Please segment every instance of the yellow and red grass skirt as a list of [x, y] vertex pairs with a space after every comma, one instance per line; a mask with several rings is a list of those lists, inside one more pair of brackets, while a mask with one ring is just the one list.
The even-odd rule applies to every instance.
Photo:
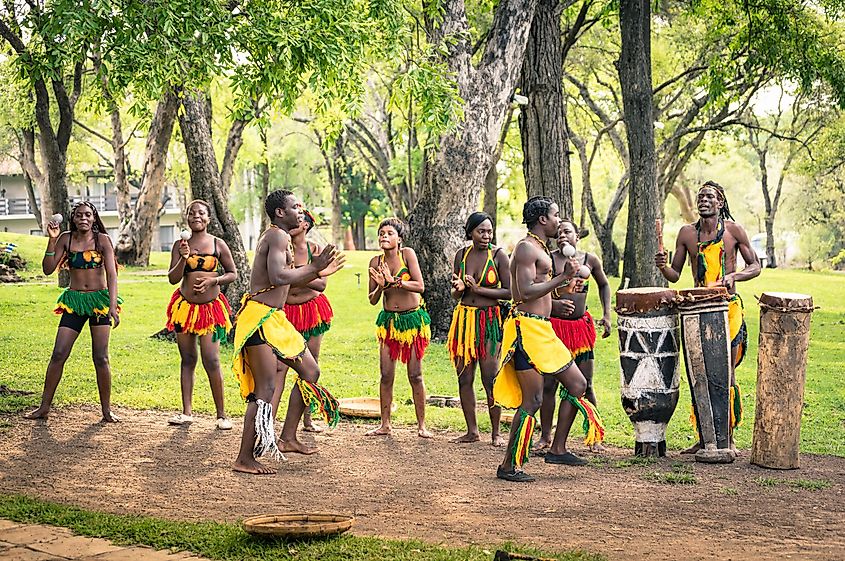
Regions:
[[585, 311], [584, 315], [577, 319], [570, 320], [552, 317], [550, 319], [553, 330], [557, 336], [569, 350], [574, 357], [575, 363], [579, 364], [583, 362], [594, 358], [594, 350], [597, 337], [593, 319], [589, 313]]
[[735, 366], [739, 366], [743, 360], [746, 353], [748, 336], [746, 324], [744, 318], [744, 304], [739, 294], [734, 294], [729, 301], [728, 316], [729, 332], [731, 340], [731, 348], [737, 348], [737, 352], [735, 362]]
[[[56, 307], [53, 313], [60, 315], [66, 312], [88, 317], [103, 316], [108, 316], [110, 305], [109, 293], [108, 289], [104, 289], [93, 291], [79, 291], [68, 288], [65, 288], [58, 297]], [[120, 305], [124, 300], [118, 296], [117, 300], [118, 304], [118, 314], [121, 310]]]
[[330, 328], [333, 317], [333, 311], [330, 303], [325, 294], [321, 293], [318, 296], [306, 302], [299, 304], [285, 304], [283, 308], [285, 314], [288, 319], [304, 338], [307, 342], [310, 338], [319, 336], [327, 332]]
[[456, 369], [462, 369], [466, 365], [495, 354], [496, 347], [502, 340], [502, 319], [499, 305], [481, 308], [469, 306], [459, 303], [453, 313], [451, 325], [448, 335], [447, 344], [451, 360]]
[[179, 333], [190, 333], [201, 336], [213, 334], [213, 342], [225, 340], [228, 332], [232, 327], [230, 305], [222, 291], [215, 300], [202, 304], [191, 303], [184, 298], [178, 288], [173, 294], [167, 308], [167, 329]]
[[430, 327], [431, 319], [425, 308], [419, 307], [412, 310], [400, 312], [392, 312], [382, 309], [376, 319], [377, 335], [380, 344], [387, 346], [392, 360], [400, 360], [404, 363], [408, 363], [413, 352], [418, 360], [422, 360], [423, 356], [431, 338], [431, 332]]

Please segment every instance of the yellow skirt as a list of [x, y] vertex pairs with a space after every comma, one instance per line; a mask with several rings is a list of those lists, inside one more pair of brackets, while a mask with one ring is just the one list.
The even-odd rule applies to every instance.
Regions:
[[514, 355], [519, 347], [527, 356], [530, 363], [540, 374], [548, 375], [554, 374], [568, 367], [573, 361], [572, 354], [556, 335], [548, 318], [517, 312], [513, 312], [504, 322], [502, 348], [499, 371], [494, 384], [493, 394], [496, 404], [508, 408], [518, 408], [522, 402], [522, 393], [516, 373], [514, 362]]
[[233, 361], [233, 370], [240, 384], [241, 395], [244, 399], [255, 390], [254, 377], [248, 360], [245, 344], [257, 330], [264, 343], [270, 346], [279, 359], [297, 359], [305, 352], [306, 346], [304, 338], [288, 320], [282, 309], [274, 308], [254, 300], [248, 300], [238, 314], [236, 321]]

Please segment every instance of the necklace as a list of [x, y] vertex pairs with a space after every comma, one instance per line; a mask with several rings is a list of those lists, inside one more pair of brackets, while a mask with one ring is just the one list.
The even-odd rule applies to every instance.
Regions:
[[552, 271], [554, 267], [554, 260], [548, 247], [546, 243], [538, 236], [532, 232], [528, 231], [527, 235], [537, 241], [542, 247], [548, 257], [550, 258], [552, 267], [547, 274], [549, 279], [553, 278], [553, 273]]

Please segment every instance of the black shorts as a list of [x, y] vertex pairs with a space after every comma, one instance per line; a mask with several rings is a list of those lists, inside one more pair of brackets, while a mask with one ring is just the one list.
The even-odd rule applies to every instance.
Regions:
[[102, 315], [89, 316], [81, 315], [76, 313], [64, 311], [60, 320], [59, 327], [66, 327], [80, 333], [86, 322], [89, 322], [91, 326], [110, 326], [111, 322], [109, 316], [100, 316]]
[[536, 368], [530, 363], [529, 356], [525, 352], [521, 344], [517, 342], [516, 348], [513, 354], [514, 367], [516, 371], [533, 370]]
[[266, 344], [266, 339], [263, 333], [263, 329], [264, 328], [260, 327], [255, 330], [251, 336], [245, 341], [244, 345], [245, 347], [261, 345], [262, 344]]

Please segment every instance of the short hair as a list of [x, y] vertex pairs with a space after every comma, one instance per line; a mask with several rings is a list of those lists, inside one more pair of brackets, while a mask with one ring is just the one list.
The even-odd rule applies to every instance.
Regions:
[[523, 223], [526, 224], [529, 229], [534, 227], [538, 222], [540, 217], [547, 216], [550, 209], [554, 202], [551, 198], [542, 196], [535, 196], [528, 199], [523, 208]]
[[272, 221], [275, 217], [275, 213], [276, 209], [285, 207], [284, 206], [286, 198], [293, 196], [293, 192], [286, 190], [277, 190], [270, 193], [266, 198], [264, 204], [266, 213], [271, 220]]
[[387, 226], [391, 226], [396, 230], [399, 237], [404, 240], [407, 230], [407, 226], [403, 221], [396, 217], [389, 217], [382, 220], [378, 227], [377, 231], [380, 231], [383, 227]]
[[720, 210], [719, 217], [723, 219], [735, 220], [731, 214], [725, 192], [724, 187], [712, 180], [706, 180], [699, 191], [704, 188], [710, 188], [714, 189], [721, 200], [722, 204], [722, 209]]
[[188, 213], [193, 205], [198, 204], [205, 206], [208, 213], [210, 215], [212, 214], [212, 210], [210, 204], [204, 200], [200, 199], [194, 199], [187, 204], [185, 208], [186, 215]]
[[465, 224], [465, 231], [466, 239], [468, 240], [472, 239], [472, 232], [482, 223], [488, 219], [493, 227], [494, 222], [491, 216], [485, 212], [478, 211], [469, 215]]

